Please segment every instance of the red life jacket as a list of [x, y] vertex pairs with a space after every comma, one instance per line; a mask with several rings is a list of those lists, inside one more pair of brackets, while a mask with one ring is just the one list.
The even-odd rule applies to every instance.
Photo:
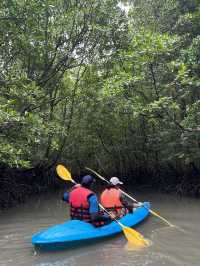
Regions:
[[103, 221], [91, 221], [91, 217], [89, 211], [89, 205], [88, 200], [89, 196], [94, 195], [94, 192], [86, 188], [82, 187], [77, 187], [72, 190], [69, 195], [69, 202], [71, 207], [70, 209], [70, 213], [71, 219], [83, 220], [83, 221], [91, 223], [96, 227], [102, 226], [106, 223]]
[[69, 195], [69, 202], [71, 207], [70, 212], [71, 218], [74, 219], [83, 220], [87, 222], [91, 222], [90, 214], [89, 211], [89, 207], [88, 198], [89, 196], [94, 194], [92, 191], [86, 188], [82, 187], [77, 187], [72, 190]]
[[103, 191], [100, 197], [100, 201], [103, 206], [103, 207], [107, 209], [107, 211], [113, 211], [116, 213], [116, 217], [118, 216], [120, 217], [127, 213], [128, 211], [123, 205], [120, 198], [121, 197], [121, 193], [120, 190], [114, 187], [110, 187], [112, 188], [108, 188]]

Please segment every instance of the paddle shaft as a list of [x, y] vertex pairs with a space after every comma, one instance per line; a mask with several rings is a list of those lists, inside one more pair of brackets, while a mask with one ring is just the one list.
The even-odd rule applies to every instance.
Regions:
[[[95, 171], [90, 168], [86, 167], [85, 168], [94, 173], [101, 179], [109, 184], [111, 183], [106, 179], [100, 175]], [[137, 203], [139, 203], [139, 202], [124, 191], [120, 189], [119, 189], [121, 193], [122, 193], [126, 196], [132, 200]]]
[[[104, 211], [106, 212], [104, 213], [107, 213], [111, 218], [111, 214], [99, 203], [100, 208]], [[114, 218], [113, 220], [114, 220], [122, 227], [123, 227], [123, 223], [122, 225], [118, 220]]]
[[[170, 226], [174, 227], [172, 226], [175, 226], [169, 222], [164, 218], [162, 217], [154, 211], [150, 209], [149, 208], [150, 213], [156, 216], [162, 220]], [[110, 182], [95, 171], [90, 168], [86, 167], [84, 167], [88, 170], [92, 172], [101, 179], [109, 184], [110, 184]], [[130, 199], [137, 203], [139, 203], [139, 202], [124, 191], [120, 189], [119, 189], [121, 192], [122, 193]], [[144, 207], [146, 208], [145, 205]]]
[[[122, 228], [123, 229], [127, 228], [125, 227], [127, 226], [125, 226], [120, 222], [118, 220], [114, 218], [112, 219], [119, 224]], [[111, 218], [111, 215], [99, 202], [99, 205], [105, 213], [107, 213]], [[131, 228], [131, 231], [132, 229], [134, 233], [134, 231], [137, 232], [138, 235], [138, 232]]]

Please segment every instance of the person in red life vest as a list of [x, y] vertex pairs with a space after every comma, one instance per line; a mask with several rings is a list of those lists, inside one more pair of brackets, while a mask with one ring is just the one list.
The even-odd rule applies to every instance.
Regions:
[[99, 209], [99, 203], [96, 195], [91, 189], [91, 188], [93, 181], [93, 177], [89, 175], [87, 175], [82, 178], [81, 186], [80, 184], [76, 185], [72, 188], [71, 192], [65, 192], [63, 198], [63, 200], [69, 203], [70, 203], [70, 213], [71, 219], [76, 219], [85, 221], [91, 223], [95, 226], [101, 226], [110, 222], [111, 222], [111, 219], [109, 215], [100, 212]]
[[133, 206], [129, 206], [127, 202], [125, 200], [119, 188], [123, 183], [117, 177], [113, 177], [110, 179], [110, 183], [102, 193], [100, 197], [100, 202], [107, 211], [113, 215], [116, 219], [121, 217], [130, 212], [130, 213], [133, 212]]

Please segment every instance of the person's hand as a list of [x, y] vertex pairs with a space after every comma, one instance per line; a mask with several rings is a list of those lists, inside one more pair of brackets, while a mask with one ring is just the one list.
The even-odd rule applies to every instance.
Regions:
[[133, 207], [136, 208], [143, 206], [143, 203], [141, 202], [136, 202], [138, 203], [133, 203]]
[[75, 188], [81, 187], [81, 184], [76, 184], [72, 187]]
[[110, 216], [111, 220], [115, 220], [116, 218], [115, 219], [115, 214], [111, 213], [110, 212]]

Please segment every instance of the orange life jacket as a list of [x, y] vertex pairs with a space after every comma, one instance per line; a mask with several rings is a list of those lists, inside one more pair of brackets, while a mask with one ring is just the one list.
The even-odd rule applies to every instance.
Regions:
[[114, 213], [116, 216], [116, 218], [119, 217], [117, 218], [121, 217], [127, 213], [128, 213], [128, 209], [124, 207], [120, 199], [121, 195], [121, 194], [120, 190], [114, 187], [110, 187], [112, 188], [108, 188], [103, 191], [100, 197], [100, 201], [103, 206], [103, 207], [107, 209], [107, 211]]
[[123, 206], [123, 204], [122, 204], [120, 199], [121, 195], [121, 191], [120, 193], [119, 189], [115, 188], [111, 188], [109, 189], [105, 189], [102, 193], [100, 198], [101, 204], [102, 204], [104, 208], [114, 208], [112, 207], [118, 208], [122, 208]]

